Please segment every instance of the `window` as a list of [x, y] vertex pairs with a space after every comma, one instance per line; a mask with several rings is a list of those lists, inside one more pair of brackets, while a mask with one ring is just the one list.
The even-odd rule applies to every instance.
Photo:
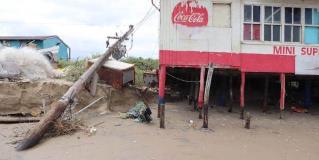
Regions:
[[244, 40], [260, 40], [260, 31], [261, 25], [260, 10], [260, 6], [249, 5], [245, 5], [244, 8], [244, 27], [243, 25], [244, 33]]
[[311, 8], [306, 8], [305, 11], [305, 23], [304, 40], [305, 44], [319, 44], [319, 9]]
[[285, 17], [284, 34], [284, 41], [287, 42], [301, 42], [301, 8], [296, 8], [286, 7], [285, 10]]
[[[216, 27], [227, 27], [227, 28], [231, 27], [231, 6], [230, 4], [220, 3], [213, 3], [213, 17], [212, 15], [213, 21], [213, 26]], [[221, 16], [222, 15], [224, 16]]]
[[281, 41], [281, 9], [280, 7], [266, 6], [265, 5], [264, 12], [264, 41], [274, 41], [278, 42]]

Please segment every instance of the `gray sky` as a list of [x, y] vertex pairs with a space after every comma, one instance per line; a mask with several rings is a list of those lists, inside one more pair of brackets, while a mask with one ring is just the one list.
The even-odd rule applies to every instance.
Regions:
[[[116, 31], [120, 34], [125, 32], [130, 24], [136, 25], [146, 14], [152, 8], [151, 13], [151, 17], [138, 29], [134, 35], [134, 40], [133, 47], [129, 52], [129, 56], [136, 56], [158, 58], [158, 43], [159, 21], [159, 12], [152, 7], [150, 0], [5, 0], [0, 6], [0, 36], [7, 36], [50, 35], [57, 35], [67, 43], [72, 48], [72, 58], [83, 57], [96, 53], [104, 52], [106, 37], [109, 35], [114, 36]], [[131, 45], [127, 41], [128, 49]]]

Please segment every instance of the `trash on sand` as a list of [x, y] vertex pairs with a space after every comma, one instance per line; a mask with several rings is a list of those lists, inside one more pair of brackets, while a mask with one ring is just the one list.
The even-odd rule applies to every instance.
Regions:
[[92, 135], [96, 133], [97, 129], [95, 127], [91, 127], [89, 131], [90, 133], [90, 135]]
[[141, 102], [137, 102], [134, 107], [130, 109], [127, 113], [120, 113], [120, 117], [124, 119], [126, 119], [130, 118], [134, 119], [138, 122], [146, 122], [148, 123], [153, 120], [152, 119], [151, 114], [152, 114], [151, 109], [147, 106], [146, 106], [144, 102], [140, 101]]
[[189, 127], [196, 128], [196, 125], [193, 120], [189, 120]]
[[291, 109], [293, 112], [302, 113], [308, 113], [308, 109], [304, 108], [300, 106], [292, 106]]

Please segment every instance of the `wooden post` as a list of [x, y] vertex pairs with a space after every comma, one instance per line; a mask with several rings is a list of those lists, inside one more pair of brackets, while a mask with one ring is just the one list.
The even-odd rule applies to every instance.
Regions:
[[[198, 103], [199, 95], [199, 91], [200, 87], [198, 83], [195, 83], [194, 94], [194, 98], [193, 111], [196, 111], [198, 108]], [[196, 82], [198, 80], [196, 77]]]
[[244, 97], [245, 95], [245, 79], [246, 77], [245, 72], [241, 72], [241, 81], [240, 96], [240, 119], [244, 119], [244, 109], [245, 101], [244, 103], [245, 97]]
[[234, 97], [233, 99], [233, 78], [232, 74], [230, 74], [229, 79], [229, 94], [230, 102], [229, 106], [230, 104], [228, 112], [232, 113], [230, 112], [232, 112]]
[[89, 81], [97, 70], [108, 60], [111, 55], [122, 42], [134, 31], [134, 27], [131, 25], [128, 31], [121, 37], [111, 46], [105, 52], [88, 70], [84, 72], [81, 76], [68, 90], [59, 100], [51, 104], [51, 108], [50, 110], [41, 120], [35, 127], [31, 129], [28, 135], [21, 141], [15, 149], [19, 151], [27, 149], [37, 144], [48, 130], [54, 121], [58, 119], [62, 114], [65, 110], [67, 106], [73, 103], [74, 101], [75, 96], [85, 87], [85, 84], [89, 82]]
[[204, 100], [204, 91], [205, 83], [204, 85], [205, 79], [204, 81], [205, 77], [205, 70], [206, 70], [205, 66], [203, 66], [201, 67], [200, 80], [200, 85], [199, 94], [198, 103], [199, 115], [199, 119], [202, 119], [202, 111]]
[[161, 65], [160, 67], [159, 84], [159, 105], [160, 121], [160, 128], [165, 128], [165, 100], [164, 98], [165, 94], [165, 90], [166, 74], [166, 67], [165, 65]]
[[209, 97], [211, 85], [212, 78], [214, 70], [213, 66], [212, 65], [211, 63], [209, 66], [208, 73], [206, 81], [206, 83], [204, 97], [204, 104], [203, 113], [204, 111], [203, 126], [201, 127], [205, 128], [208, 128], [208, 113]]
[[281, 86], [281, 90], [280, 103], [280, 119], [284, 118], [283, 117], [283, 113], [285, 106], [285, 97], [286, 93], [285, 84], [285, 75], [286, 74], [282, 73], [280, 75]]
[[94, 74], [91, 81], [90, 85], [89, 89], [90, 87], [90, 93], [93, 97], [94, 96], [96, 95], [97, 85], [99, 78], [99, 76], [97, 72], [94, 72]]
[[269, 77], [267, 74], [265, 78], [265, 83], [264, 88], [265, 86], [264, 91], [264, 95], [263, 108], [263, 112], [266, 112], [268, 109], [267, 105], [268, 107], [268, 98], [269, 84]]

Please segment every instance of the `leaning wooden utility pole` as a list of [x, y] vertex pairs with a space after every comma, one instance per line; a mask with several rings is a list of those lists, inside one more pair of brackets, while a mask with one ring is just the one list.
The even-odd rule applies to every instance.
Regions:
[[130, 24], [129, 30], [121, 37], [111, 46], [109, 48], [87, 71], [73, 84], [60, 100], [57, 101], [51, 104], [51, 109], [41, 120], [29, 133], [15, 149], [19, 151], [27, 149], [37, 144], [42, 138], [54, 121], [56, 121], [62, 114], [67, 107], [68, 105], [72, 104], [75, 97], [85, 86], [85, 84], [89, 82], [93, 76], [99, 69], [109, 58], [114, 50], [134, 31], [134, 27]]

